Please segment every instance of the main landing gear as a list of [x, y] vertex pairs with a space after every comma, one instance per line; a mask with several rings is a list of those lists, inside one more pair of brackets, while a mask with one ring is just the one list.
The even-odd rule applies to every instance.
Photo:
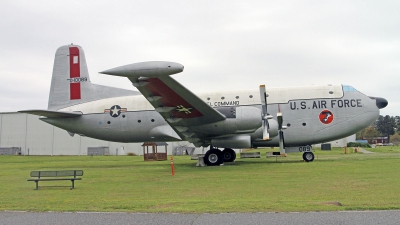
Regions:
[[233, 162], [236, 158], [236, 154], [234, 150], [230, 148], [226, 148], [222, 151], [217, 148], [209, 148], [211, 149], [207, 151], [204, 157], [204, 163], [208, 165], [209, 166], [217, 166], [224, 163], [225, 162]]
[[303, 154], [303, 158], [306, 162], [310, 162], [314, 160], [314, 154], [311, 152], [304, 152]]

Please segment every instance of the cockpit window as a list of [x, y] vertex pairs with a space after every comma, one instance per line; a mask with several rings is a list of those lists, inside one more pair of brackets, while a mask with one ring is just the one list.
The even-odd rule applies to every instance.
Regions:
[[351, 86], [347, 85], [342, 85], [343, 87], [343, 92], [356, 92], [357, 90]]

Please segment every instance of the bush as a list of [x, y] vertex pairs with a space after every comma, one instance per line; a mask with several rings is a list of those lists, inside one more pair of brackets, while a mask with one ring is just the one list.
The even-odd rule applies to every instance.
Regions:
[[138, 155], [132, 152], [130, 152], [126, 154], [129, 156], [136, 156]]
[[367, 148], [371, 148], [371, 147], [368, 143], [354, 142], [349, 142], [348, 144], [347, 142], [347, 147], [358, 147]]

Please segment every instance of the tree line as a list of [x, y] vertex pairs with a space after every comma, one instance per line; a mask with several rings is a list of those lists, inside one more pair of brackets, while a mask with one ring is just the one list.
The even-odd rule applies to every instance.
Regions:
[[392, 143], [395, 145], [399, 145], [400, 143], [400, 116], [390, 116], [388, 115], [384, 116], [380, 115], [378, 119], [370, 126], [362, 130], [356, 134], [356, 139], [360, 140], [361, 139], [371, 140], [372, 139], [378, 137], [387, 137], [388, 142]]

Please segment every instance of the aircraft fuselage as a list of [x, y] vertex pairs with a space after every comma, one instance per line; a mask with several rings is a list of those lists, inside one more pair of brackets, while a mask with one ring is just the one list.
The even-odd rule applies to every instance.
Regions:
[[[375, 100], [357, 91], [350, 86], [334, 85], [325, 86], [315, 86], [267, 89], [268, 96], [268, 113], [276, 119], [276, 115], [279, 110], [284, 115], [283, 124], [287, 127], [285, 131], [285, 146], [299, 146], [325, 142], [345, 137], [355, 133], [375, 121], [380, 114]], [[61, 109], [60, 111], [74, 112], [79, 111], [83, 113], [82, 117], [70, 118], [42, 118], [42, 120], [73, 133], [107, 141], [124, 142], [173, 141], [181, 141], [180, 137], [146, 99], [140, 95], [102, 99], [75, 105]], [[213, 123], [208, 126], [193, 127], [197, 134], [204, 133], [203, 139], [217, 138], [229, 134], [250, 134], [252, 147], [271, 146], [278, 146], [278, 136], [268, 141], [262, 140], [261, 113], [260, 95], [258, 90], [249, 90], [199, 94], [198, 96], [205, 102], [226, 116], [226, 121]]]

